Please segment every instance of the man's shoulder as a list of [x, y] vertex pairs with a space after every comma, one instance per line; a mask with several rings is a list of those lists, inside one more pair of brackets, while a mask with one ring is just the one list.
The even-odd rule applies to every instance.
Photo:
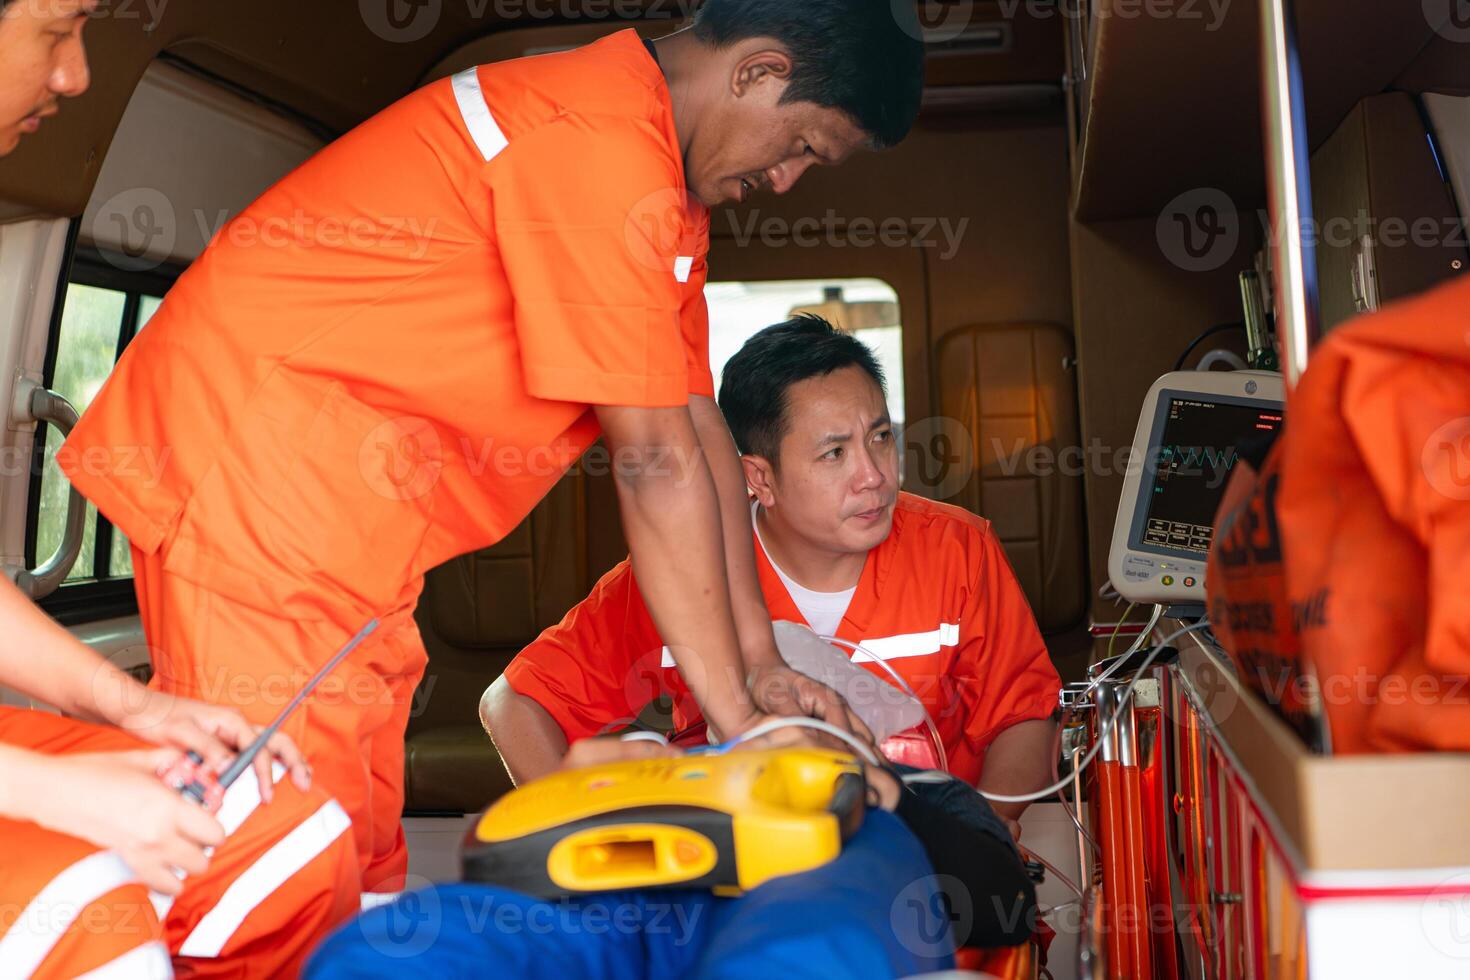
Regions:
[[990, 539], [993, 535], [991, 524], [988, 520], [961, 507], [920, 497], [906, 492], [901, 492], [896, 503], [893, 535], [902, 542], [918, 545], [931, 544], [943, 540], [952, 540], [964, 543], [981, 543]]
[[664, 83], [635, 35], [625, 31], [575, 49], [536, 55], [482, 66], [477, 68], [491, 112], [510, 129], [523, 129], [572, 115], [603, 120], [649, 121], [662, 113], [663, 105], [659, 89]]

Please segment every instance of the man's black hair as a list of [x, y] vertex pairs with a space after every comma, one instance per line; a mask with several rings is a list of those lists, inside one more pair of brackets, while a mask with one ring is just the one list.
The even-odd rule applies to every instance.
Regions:
[[844, 111], [872, 140], [876, 149], [896, 145], [907, 135], [919, 110], [924, 80], [924, 47], [915, 4], [909, 0], [707, 0], [696, 16], [693, 32], [703, 42], [719, 49], [749, 38], [768, 37], [781, 43], [793, 59], [793, 72], [782, 102], [804, 101]]
[[887, 395], [885, 374], [870, 348], [851, 335], [843, 333], [819, 316], [804, 314], [762, 330], [748, 340], [724, 367], [718, 403], [740, 452], [764, 457], [774, 465], [778, 463], [780, 443], [787, 431], [786, 416], [789, 388], [801, 381], [827, 375], [852, 365], [863, 369]]

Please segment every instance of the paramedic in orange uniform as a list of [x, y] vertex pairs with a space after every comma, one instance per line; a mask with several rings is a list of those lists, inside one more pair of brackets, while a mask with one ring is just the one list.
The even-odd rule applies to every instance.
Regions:
[[[771, 615], [863, 646], [855, 661], [885, 660], [914, 689], [936, 721], [952, 773], [995, 794], [1020, 795], [1048, 784], [1059, 680], [1024, 595], [988, 522], [962, 509], [898, 492], [898, 459], [881, 369], [866, 346], [815, 317], [799, 317], [754, 335], [725, 367], [719, 402], [743, 456], [744, 473], [754, 493], [755, 547], [762, 590]], [[517, 782], [557, 769], [569, 743], [632, 720], [656, 693], [670, 694], [680, 729], [699, 720], [698, 707], [664, 654], [660, 633], [644, 607], [634, 569], [625, 561], [606, 575], [586, 599], [518, 655], [482, 699], [482, 718]], [[996, 811], [1014, 821], [1025, 806], [997, 803]]]
[[[0, 973], [7, 977], [71, 977], [88, 974], [134, 977], [168, 976], [171, 953], [195, 975], [241, 974], [245, 960], [257, 976], [292, 974], [321, 935], [357, 908], [357, 860], [345, 813], [311, 785], [309, 771], [290, 740], [281, 735], [229, 792], [217, 819], [163, 785], [156, 773], [190, 749], [220, 767], [257, 732], [235, 711], [149, 691], [72, 638], [7, 581], [0, 584], [0, 684], [107, 727], [37, 710], [0, 707]], [[96, 0], [8, 0], [0, 3], [0, 157], [58, 109], [60, 98], [81, 95], [90, 82], [81, 33]], [[292, 779], [276, 784], [271, 755], [291, 770]]]
[[[509, 533], [600, 434], [612, 450], [625, 530], [649, 607], [707, 718], [726, 736], [748, 729], [772, 712], [805, 712], [857, 726], [838, 697], [781, 664], [757, 585], [740, 465], [713, 398], [703, 297], [710, 207], [766, 186], [783, 193], [811, 166], [902, 139], [916, 114], [923, 86], [918, 25], [897, 23], [890, 0], [708, 0], [693, 27], [647, 45], [627, 30], [578, 50], [472, 68], [417, 91], [327, 147], [225, 226], [130, 347], [67, 443], [63, 469], [132, 542], [141, 610], [163, 690], [234, 705], [259, 722], [370, 616], [384, 624], [286, 728], [352, 816], [367, 889], [394, 889], [407, 865], [401, 821], [405, 722], [427, 657], [412, 617], [426, 570]], [[161, 483], [108, 462], [140, 445], [170, 454]]]

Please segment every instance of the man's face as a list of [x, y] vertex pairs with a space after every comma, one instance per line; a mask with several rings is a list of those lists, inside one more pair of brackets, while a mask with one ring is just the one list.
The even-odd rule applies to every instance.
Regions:
[[825, 376], [802, 381], [788, 389], [787, 431], [781, 443], [778, 465], [770, 480], [769, 499], [761, 500], [770, 517], [820, 550], [846, 554], [867, 553], [889, 535], [898, 489], [898, 457], [893, 430], [880, 386], [860, 367], [848, 366]]
[[23, 135], [36, 132], [43, 119], [57, 113], [60, 97], [80, 95], [88, 86], [90, 78], [81, 34], [88, 16], [95, 10], [98, 0], [12, 0], [0, 12], [0, 157], [14, 150]]
[[759, 40], [753, 50], [748, 42], [736, 52], [745, 51], [727, 79], [722, 70], [714, 106], [702, 117], [686, 153], [686, 179], [689, 190], [707, 206], [745, 202], [753, 192], [767, 186], [779, 194], [787, 192], [811, 165], [836, 165], [867, 144], [868, 137], [845, 112], [809, 102], [781, 103], [792, 63], [784, 51], [763, 49]]

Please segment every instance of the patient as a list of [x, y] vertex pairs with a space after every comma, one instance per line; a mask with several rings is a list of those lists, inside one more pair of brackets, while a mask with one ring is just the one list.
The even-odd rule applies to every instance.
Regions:
[[[865, 647], [853, 659], [883, 678], [882, 658], [914, 689], [937, 723], [951, 774], [994, 794], [1023, 795], [1050, 782], [1054, 711], [1060, 684], [1032, 613], [989, 522], [962, 509], [899, 492], [899, 458], [882, 369], [867, 346], [815, 316], [802, 316], [766, 329], [752, 337], [725, 367], [718, 401], [739, 449], [750, 490], [759, 578], [770, 615]], [[523, 781], [556, 769], [571, 742], [627, 725], [659, 694], [673, 699], [675, 727], [683, 730], [701, 721], [698, 708], [644, 605], [628, 561], [604, 575], [590, 596], [520, 653], [481, 699], [481, 716], [514, 780]], [[1024, 804], [995, 807], [1015, 834]]]
[[[624, 891], [549, 902], [487, 885], [444, 885], [406, 894], [391, 905], [366, 912], [329, 939], [306, 966], [309, 978], [377, 977], [397, 968], [416, 975], [463, 976], [487, 974], [579, 980], [676, 976], [744, 978], [761, 974], [784, 977], [871, 978], [907, 976], [951, 968], [956, 945], [1014, 945], [1030, 935], [1036, 924], [1035, 892], [1003, 827], [975, 793], [955, 782], [937, 789], [957, 796], [940, 805], [903, 787], [886, 771], [869, 768], [869, 809], [863, 825], [836, 860], [812, 871], [773, 880], [737, 899], [686, 889]], [[574, 745], [564, 761], [568, 768], [678, 751], [645, 742], [588, 739]]]

